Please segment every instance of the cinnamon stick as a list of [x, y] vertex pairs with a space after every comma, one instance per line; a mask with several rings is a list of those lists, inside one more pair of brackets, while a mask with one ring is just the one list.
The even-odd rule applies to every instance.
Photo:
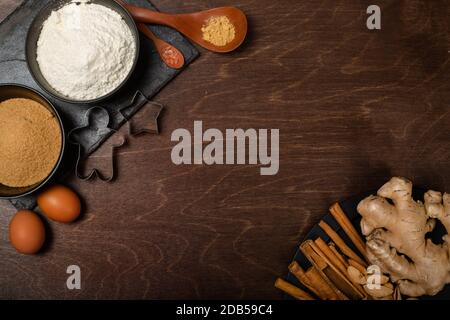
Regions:
[[316, 243], [310, 240], [309, 244], [314, 251], [322, 258], [329, 267], [326, 273], [329, 279], [343, 292], [350, 298], [355, 300], [364, 298], [365, 294], [348, 279], [347, 272], [343, 273], [333, 264], [323, 252], [316, 244]]
[[289, 269], [292, 274], [307, 288], [316, 295], [319, 299], [324, 300], [336, 300], [340, 298], [322, 277], [318, 271], [314, 266], [311, 267], [305, 272], [295, 260], [289, 265]]
[[330, 268], [324, 260], [324, 259], [319, 256], [312, 248], [310, 244], [311, 244], [312, 240], [308, 240], [300, 245], [300, 250], [310, 262], [314, 266], [321, 276], [333, 290], [337, 295], [339, 300], [348, 300], [348, 298], [330, 279], [327, 274], [330, 273], [326, 270]]
[[291, 273], [307, 288], [317, 296], [321, 299], [325, 298], [323, 297], [320, 289], [313, 284], [306, 274], [306, 273], [300, 266], [296, 261], [295, 261], [290, 264], [288, 268]]
[[329, 210], [332, 215], [355, 246], [362, 255], [368, 261], [366, 253], [365, 244], [356, 230], [342, 209], [338, 202], [331, 206]]
[[362, 265], [367, 266], [366, 262], [359, 257], [351, 248], [347, 246], [344, 240], [325, 222], [323, 220], [319, 222], [319, 225], [323, 230], [326, 233], [345, 255], [361, 264]]
[[339, 296], [338, 295], [335, 291], [325, 280], [321, 275], [317, 269], [317, 268], [313, 266], [307, 270], [306, 274], [311, 281], [312, 283], [317, 284], [322, 291], [323, 289], [323, 295], [326, 301], [327, 300], [339, 300]]
[[321, 251], [329, 258], [331, 263], [336, 263], [336, 266], [349, 281], [354, 285], [355, 289], [357, 289], [361, 295], [365, 296], [367, 295], [362, 286], [358, 282], [354, 282], [352, 278], [349, 276], [348, 269], [348, 264], [343, 256], [338, 252], [333, 243], [331, 243], [327, 246], [325, 242], [321, 238], [317, 238], [315, 242], [318, 246]]
[[331, 243], [328, 245], [331, 251], [333, 251], [333, 252], [345, 266], [346, 267], [350, 266], [349, 265], [349, 264], [344, 257], [340, 254], [336, 248], [335, 244], [333, 243]]
[[314, 299], [311, 295], [299, 288], [280, 278], [278, 278], [275, 283], [275, 287], [283, 291], [293, 297], [299, 300], [314, 300]]
[[326, 244], [324, 240], [318, 237], [314, 242], [317, 246], [322, 252], [332, 265], [341, 272], [341, 276], [353, 284], [353, 289], [358, 291], [361, 296], [366, 296], [366, 293], [362, 287], [358, 283], [354, 283], [349, 276], [347, 271], [347, 267], [344, 259], [337, 251], [333, 252], [330, 247], [330, 246]]
[[323, 239], [319, 238], [317, 238], [314, 242], [318, 247], [324, 254], [333, 265], [343, 273], [341, 274], [346, 274], [346, 270], [347, 270], [346, 266], [342, 262], [328, 246]]

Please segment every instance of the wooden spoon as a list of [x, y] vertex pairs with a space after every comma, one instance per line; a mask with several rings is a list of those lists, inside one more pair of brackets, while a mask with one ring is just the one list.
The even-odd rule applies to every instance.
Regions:
[[137, 26], [140, 32], [141, 32], [153, 41], [160, 56], [164, 63], [169, 67], [175, 69], [179, 69], [183, 67], [185, 62], [183, 54], [176, 48], [170, 44], [159, 38], [143, 23], [138, 23]]
[[[136, 21], [143, 23], [159, 24], [168, 26], [174, 28], [199, 45], [211, 51], [223, 53], [233, 51], [241, 45], [245, 39], [247, 32], [248, 25], [246, 15], [239, 9], [235, 7], [222, 7], [204, 11], [186, 14], [167, 14], [154, 11], [140, 7], [126, 4], [119, 0], [131, 14]], [[206, 24], [209, 19], [213, 17], [219, 17], [226, 16], [235, 27], [235, 38], [229, 43], [223, 46], [217, 46], [203, 39], [202, 27]]]

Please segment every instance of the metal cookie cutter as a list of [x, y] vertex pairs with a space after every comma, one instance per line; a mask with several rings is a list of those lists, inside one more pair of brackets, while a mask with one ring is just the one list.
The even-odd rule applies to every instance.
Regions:
[[[119, 110], [119, 112], [126, 121], [127, 131], [123, 133], [109, 127], [110, 121], [110, 117], [108, 111], [102, 107], [93, 107], [86, 112], [84, 125], [69, 132], [69, 141], [78, 146], [78, 154], [75, 171], [78, 178], [82, 180], [89, 180], [96, 177], [105, 182], [110, 182], [114, 180], [116, 171], [115, 164], [115, 154], [117, 149], [125, 145], [128, 137], [135, 137], [144, 134], [159, 134], [158, 119], [164, 107], [162, 104], [148, 100], [140, 91], [137, 91], [129, 104]], [[100, 140], [86, 149], [82, 146], [86, 144], [80, 141], [89, 141], [89, 139]], [[107, 162], [108, 169], [99, 168]], [[111, 171], [108, 175], [103, 173], [107, 170]]]
[[[137, 91], [134, 96], [130, 105], [123, 108], [119, 111], [122, 116], [126, 119], [128, 128], [128, 136], [136, 136], [148, 133], [149, 134], [159, 134], [158, 120], [164, 108], [164, 106], [160, 103], [148, 100], [140, 91]], [[133, 113], [131, 112], [134, 107], [139, 105], [139, 110]]]
[[[78, 151], [75, 169], [76, 177], [82, 180], [89, 180], [96, 177], [105, 182], [110, 182], [114, 180], [114, 157], [115, 149], [123, 146], [126, 142], [125, 136], [119, 134], [115, 135], [117, 131], [109, 127], [110, 119], [108, 111], [101, 107], [94, 107], [86, 111], [85, 116], [85, 124], [70, 131], [68, 135], [70, 142], [78, 147]], [[82, 170], [88, 173], [83, 174], [81, 169], [83, 162], [99, 148], [105, 138], [106, 139], [104, 143], [109, 143], [111, 147], [101, 150], [107, 150], [108, 154], [105, 156], [110, 164], [111, 169], [111, 173], [108, 175], [103, 174], [99, 169], [94, 166], [88, 170]], [[94, 139], [94, 138], [99, 141], [92, 144], [86, 149], [85, 144]], [[116, 139], [111, 139], [114, 135]], [[101, 140], [97, 138], [101, 136]], [[80, 143], [84, 140], [84, 144]]]

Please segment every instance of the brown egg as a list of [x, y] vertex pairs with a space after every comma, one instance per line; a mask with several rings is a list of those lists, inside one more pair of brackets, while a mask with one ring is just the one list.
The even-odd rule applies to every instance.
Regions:
[[18, 252], [26, 254], [33, 254], [38, 252], [44, 244], [45, 238], [45, 228], [43, 222], [36, 213], [28, 210], [23, 210], [16, 213], [10, 223], [9, 230], [9, 235], [10, 241], [13, 246]]
[[46, 216], [54, 221], [66, 223], [75, 221], [79, 217], [81, 210], [81, 205], [79, 197], [70, 189], [61, 185], [55, 185], [45, 190], [38, 196], [37, 201], [39, 207]]

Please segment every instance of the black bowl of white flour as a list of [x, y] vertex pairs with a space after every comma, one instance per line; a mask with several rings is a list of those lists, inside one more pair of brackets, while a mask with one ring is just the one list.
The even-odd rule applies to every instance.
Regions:
[[92, 104], [108, 99], [122, 88], [132, 75], [139, 58], [139, 33], [133, 18], [123, 6], [113, 0], [56, 0], [51, 2], [38, 13], [31, 25], [28, 32], [26, 44], [26, 57], [29, 69], [34, 79], [42, 89], [55, 98], [69, 103]]

